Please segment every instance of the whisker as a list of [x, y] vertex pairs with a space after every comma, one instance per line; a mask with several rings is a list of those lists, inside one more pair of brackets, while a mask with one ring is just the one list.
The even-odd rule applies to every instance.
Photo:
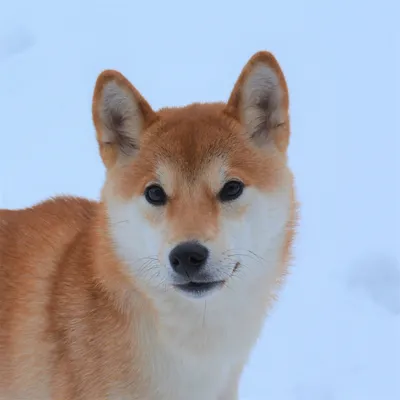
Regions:
[[261, 256], [250, 250], [248, 250], [249, 252], [258, 258], [262, 259], [260, 260], [266, 261], [265, 258], [261, 257]]
[[115, 221], [111, 222], [111, 225], [117, 225], [123, 223], [129, 223], [129, 220], [122, 220], [118, 221]]
[[263, 257], [262, 257], [253, 251], [248, 249], [237, 248], [234, 248], [226, 250], [223, 254], [225, 254], [233, 251], [238, 252], [239, 252], [238, 254], [242, 253], [240, 252], [249, 253], [253, 255], [258, 258], [263, 259]]
[[205, 319], [207, 302], [205, 299], [204, 306], [203, 315], [202, 326], [204, 329], [205, 323]]
[[[246, 257], [258, 262], [259, 264], [266, 262], [266, 260], [262, 257], [253, 251], [252, 250], [240, 249], [228, 249], [222, 254], [225, 254], [227, 259], [233, 260], [231, 259], [234, 257], [240, 257], [244, 258]], [[242, 263], [239, 264], [243, 265]]]
[[241, 257], [248, 257], [255, 260], [256, 261], [264, 261], [259, 257], [255, 258], [256, 255], [243, 253], [233, 253], [227, 256], [228, 257], [238, 256]]

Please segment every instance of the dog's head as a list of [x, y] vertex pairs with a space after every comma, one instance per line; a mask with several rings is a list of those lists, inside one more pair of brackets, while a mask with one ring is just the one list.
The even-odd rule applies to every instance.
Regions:
[[278, 262], [284, 247], [285, 233], [293, 204], [291, 174], [288, 168], [286, 155], [289, 139], [288, 91], [284, 76], [274, 56], [266, 52], [259, 52], [250, 59], [238, 79], [227, 103], [203, 104], [192, 104], [187, 107], [162, 109], [156, 112], [126, 78], [116, 71], [104, 71], [97, 80], [93, 102], [93, 117], [102, 159], [107, 169], [107, 177], [102, 196], [108, 213], [110, 231], [116, 252], [136, 279], [156, 290], [171, 291], [190, 297], [203, 297], [225, 287], [249, 283], [262, 279], [270, 263]]

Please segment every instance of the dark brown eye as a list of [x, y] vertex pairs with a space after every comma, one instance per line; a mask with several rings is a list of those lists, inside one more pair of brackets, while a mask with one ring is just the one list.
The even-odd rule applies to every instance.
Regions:
[[231, 180], [233, 181], [228, 181], [223, 187], [219, 193], [219, 198], [221, 202], [226, 202], [234, 200], [241, 196], [243, 192], [244, 188], [244, 184], [242, 182], [235, 180]]
[[161, 206], [166, 204], [167, 200], [167, 196], [161, 186], [157, 185], [152, 185], [148, 187], [147, 187], [144, 194], [147, 201], [149, 203], [156, 206]]

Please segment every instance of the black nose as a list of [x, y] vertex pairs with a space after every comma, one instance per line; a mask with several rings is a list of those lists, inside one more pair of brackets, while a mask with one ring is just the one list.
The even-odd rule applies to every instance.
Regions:
[[209, 253], [208, 249], [202, 245], [196, 242], [185, 242], [180, 244], [173, 248], [169, 255], [170, 264], [176, 273], [185, 277], [186, 278], [190, 278], [194, 277], [205, 264], [207, 260]]

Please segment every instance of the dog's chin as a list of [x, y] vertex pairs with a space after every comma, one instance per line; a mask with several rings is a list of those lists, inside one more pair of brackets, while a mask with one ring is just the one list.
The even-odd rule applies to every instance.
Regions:
[[225, 281], [221, 280], [216, 281], [198, 282], [189, 282], [185, 283], [173, 284], [173, 287], [176, 291], [184, 296], [195, 299], [202, 299], [208, 297], [221, 289], [225, 285]]

